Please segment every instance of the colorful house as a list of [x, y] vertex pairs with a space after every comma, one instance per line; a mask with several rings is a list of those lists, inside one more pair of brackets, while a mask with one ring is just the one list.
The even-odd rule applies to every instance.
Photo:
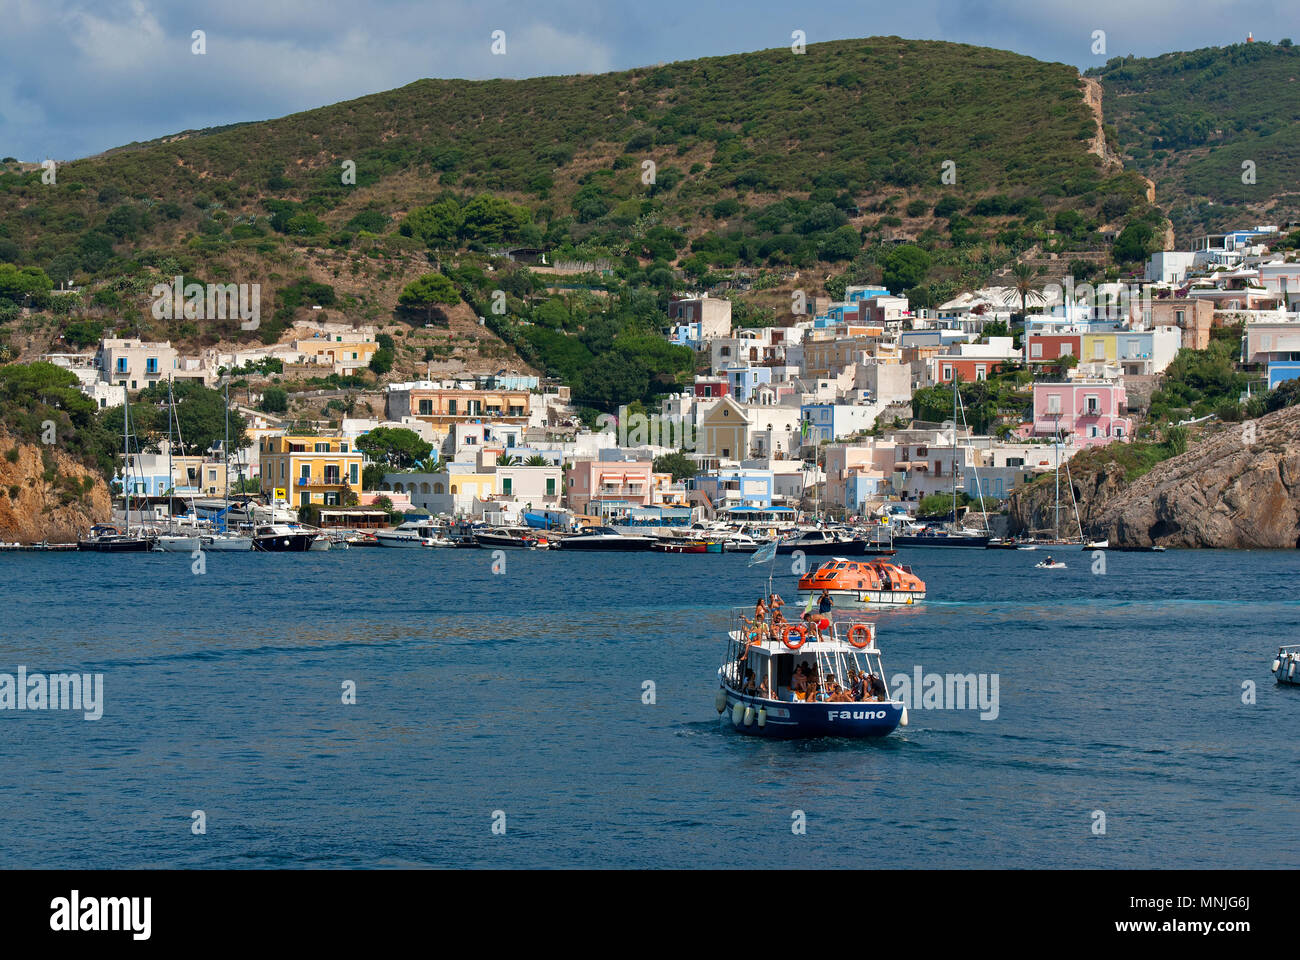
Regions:
[[1102, 445], [1115, 440], [1126, 440], [1132, 436], [1132, 420], [1127, 415], [1127, 398], [1124, 386], [1119, 382], [1096, 380], [1076, 380], [1064, 383], [1034, 383], [1033, 388], [1033, 433], [1037, 436], [1048, 437], [1056, 435], [1073, 438], [1076, 445]]
[[350, 490], [359, 497], [361, 490], [362, 454], [353, 448], [351, 441], [342, 437], [277, 435], [262, 437], [259, 460], [261, 489], [264, 494], [280, 496], [295, 506], [314, 504], [337, 506], [344, 505], [345, 493]]

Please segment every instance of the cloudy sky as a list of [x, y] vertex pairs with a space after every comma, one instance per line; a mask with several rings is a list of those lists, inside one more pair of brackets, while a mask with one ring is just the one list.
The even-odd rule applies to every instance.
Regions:
[[[1087, 68], [1115, 55], [1146, 55], [1235, 42], [1251, 31], [1260, 39], [1300, 38], [1300, 1], [1288, 0], [938, 0], [831, 2], [676, 0], [122, 0], [0, 0], [0, 156], [66, 161], [129, 142], [194, 128], [275, 117], [407, 84], [423, 77], [489, 78], [606, 71], [660, 62], [790, 45], [792, 30], [803, 30], [809, 42], [881, 35], [966, 42], [1000, 48]], [[493, 32], [505, 31], [505, 55], [492, 55]], [[1106, 55], [1093, 54], [1095, 30], [1105, 31]], [[196, 29], [205, 33], [206, 54], [192, 53]]]

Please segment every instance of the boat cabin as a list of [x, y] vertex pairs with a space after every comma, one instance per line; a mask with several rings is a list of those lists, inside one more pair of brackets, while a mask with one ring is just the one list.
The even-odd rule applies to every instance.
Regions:
[[[782, 638], [761, 636], [747, 616], [752, 610], [737, 607], [732, 612], [740, 627], [729, 632], [727, 659], [720, 671], [724, 684], [734, 692], [759, 699], [780, 702], [855, 702], [851, 690], [854, 677], [861, 673], [873, 678], [863, 692], [863, 701], [886, 701], [890, 699], [880, 652], [876, 644], [876, 625], [859, 611], [845, 610], [835, 611], [823, 618], [828, 622], [819, 635], [803, 632], [799, 624], [789, 623], [790, 630]], [[748, 689], [752, 674], [753, 690]]]

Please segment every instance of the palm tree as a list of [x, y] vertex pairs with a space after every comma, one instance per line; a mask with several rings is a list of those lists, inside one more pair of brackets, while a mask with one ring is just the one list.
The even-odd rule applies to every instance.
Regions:
[[1034, 293], [1034, 270], [1025, 263], [1016, 263], [1011, 271], [1015, 281], [1013, 285], [1021, 301], [1021, 311], [1022, 317], [1027, 311], [1027, 299], [1030, 293]]
[[519, 461], [518, 457], [505, 453], [503, 453], [497, 456], [496, 463], [499, 466], [508, 466], [517, 465]]
[[535, 454], [530, 456], [524, 461], [523, 465], [532, 467], [541, 466], [547, 466], [548, 462], [545, 457], [539, 454]]

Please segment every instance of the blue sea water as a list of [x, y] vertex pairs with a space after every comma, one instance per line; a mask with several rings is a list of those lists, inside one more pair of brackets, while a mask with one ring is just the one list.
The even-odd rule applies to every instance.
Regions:
[[[916, 549], [899, 553], [929, 583], [930, 602], [876, 617], [887, 672], [997, 673], [1000, 714], [912, 709], [910, 725], [884, 740], [779, 742], [743, 737], [719, 721], [712, 704], [730, 607], [755, 602], [768, 574], [738, 555], [507, 553], [505, 573], [493, 575], [491, 551], [356, 549], [299, 555], [209, 554], [201, 576], [188, 555], [0, 554], [0, 673], [78, 671], [104, 674], [105, 714], [96, 722], [69, 713], [0, 711], [0, 867], [729, 867], [737, 864], [824, 867], [1295, 867], [1300, 802], [1300, 688], [1277, 688], [1267, 668], [1279, 643], [1299, 642], [1298, 554], [1259, 552], [1108, 553], [1103, 576], [1079, 550], [1059, 551], [1068, 571], [1033, 571], [1044, 552]], [[781, 557], [774, 586], [792, 600], [795, 580]], [[205, 813], [207, 834], [191, 832], [195, 810]], [[356, 682], [356, 704], [342, 703], [347, 680]], [[654, 681], [654, 704], [643, 703], [644, 681]], [[792, 832], [795, 811], [803, 811], [806, 833]], [[1242, 703], [1246, 682], [1255, 684], [1255, 703]]]

